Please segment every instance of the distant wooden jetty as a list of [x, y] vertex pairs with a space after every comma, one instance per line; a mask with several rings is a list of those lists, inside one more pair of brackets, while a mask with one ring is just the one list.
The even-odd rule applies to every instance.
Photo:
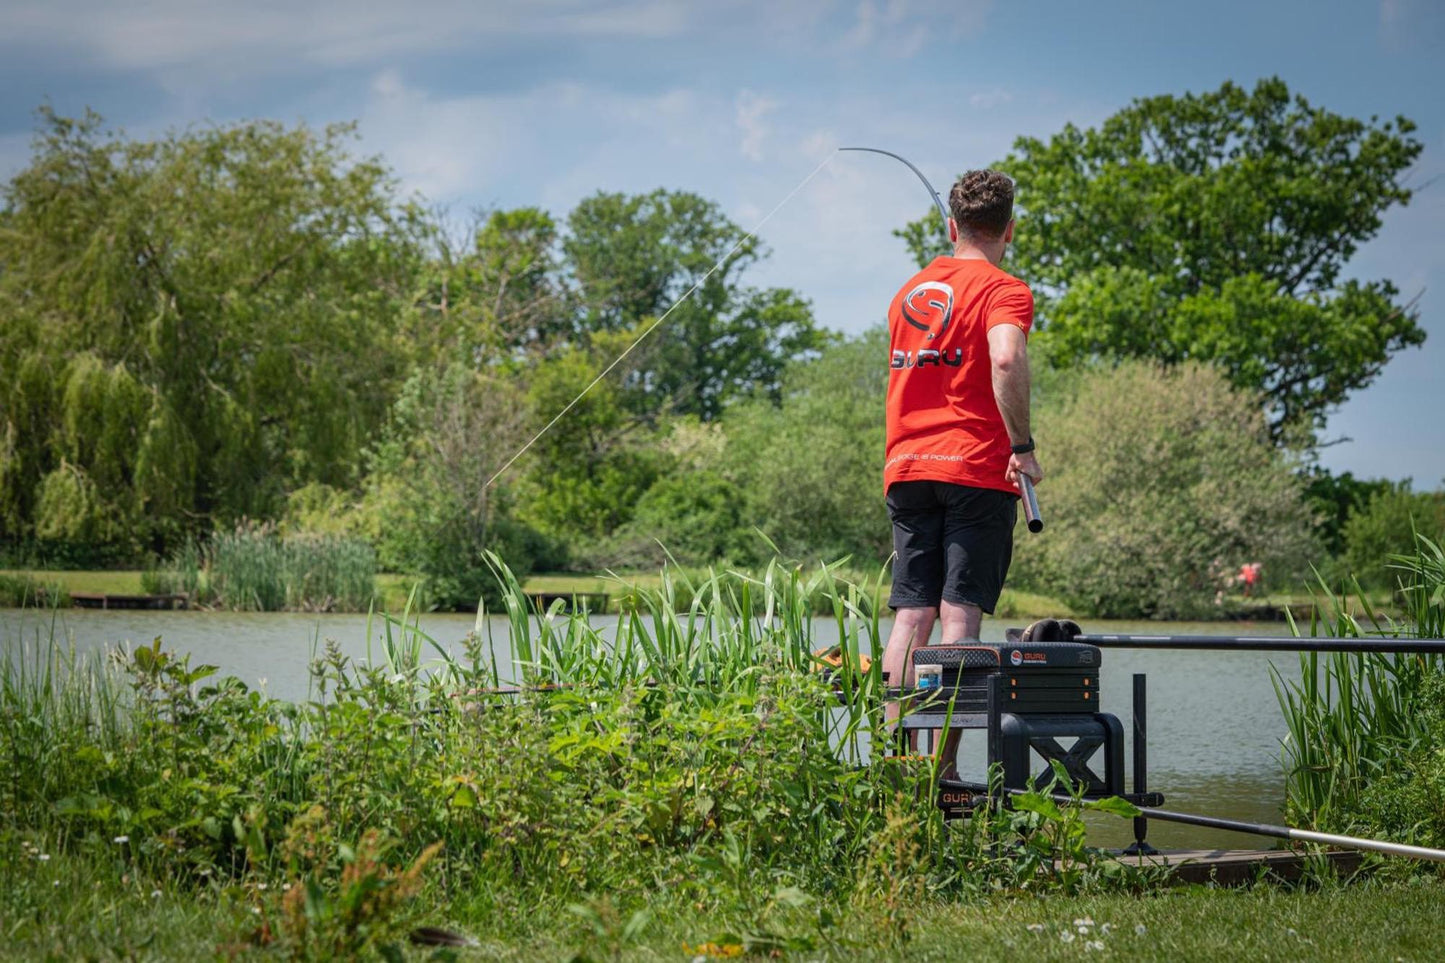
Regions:
[[156, 610], [185, 609], [189, 608], [189, 597], [185, 594], [141, 595], [129, 595], [98, 593], [77, 593], [71, 592], [70, 597], [73, 605], [84, 608], [99, 609], [135, 609]]
[[560, 601], [565, 611], [572, 612], [584, 611], [595, 614], [605, 614], [610, 603], [610, 595], [605, 592], [530, 592], [526, 594], [531, 601], [535, 610], [540, 613], [548, 610], [556, 603]]

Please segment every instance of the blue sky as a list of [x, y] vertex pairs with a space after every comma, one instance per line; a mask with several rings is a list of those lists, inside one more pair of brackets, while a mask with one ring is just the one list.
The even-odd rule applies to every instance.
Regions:
[[[1351, 275], [1390, 278], [1420, 305], [1428, 344], [1397, 356], [1373, 385], [1331, 416], [1326, 437], [1351, 439], [1324, 449], [1323, 464], [1365, 477], [1414, 478], [1417, 488], [1437, 487], [1445, 473], [1445, 97], [1445, 3], [1440, 0], [1224, 0], [1211, 4], [861, 0], [741, 0], [737, 2], [536, 0], [532, 2], [304, 0], [7, 0], [0, 8], [0, 178], [26, 164], [36, 105], [47, 101], [64, 114], [92, 107], [134, 136], [255, 116], [311, 123], [358, 120], [364, 151], [382, 154], [407, 187], [463, 216], [474, 207], [541, 205], [560, 215], [595, 190], [687, 189], [715, 198], [739, 224], [750, 229], [837, 145], [886, 147], [912, 159], [941, 190], [958, 172], [999, 159], [1018, 135], [1048, 136], [1067, 122], [1093, 126], [1137, 96], [1207, 90], [1276, 74], [1318, 106], [1359, 117], [1407, 115], [1426, 147], [1409, 182], [1426, 186], [1409, 207], [1392, 209], [1379, 236], [1355, 256]], [[912, 264], [891, 230], [926, 211], [926, 197], [909, 173], [885, 158], [838, 154], [761, 232], [773, 254], [753, 283], [793, 286], [810, 299], [822, 324], [852, 333], [876, 323]]]

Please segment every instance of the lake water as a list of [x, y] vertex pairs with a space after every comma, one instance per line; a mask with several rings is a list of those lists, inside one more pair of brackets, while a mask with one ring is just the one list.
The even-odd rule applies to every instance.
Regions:
[[[1165, 793], [1167, 808], [1253, 821], [1278, 822], [1283, 787], [1278, 758], [1285, 728], [1269, 677], [1271, 662], [1290, 680], [1298, 676], [1298, 658], [1292, 653], [1206, 652], [1120, 649], [1104, 651], [1100, 675], [1101, 705], [1121, 719], [1128, 733], [1133, 673], [1148, 674], [1149, 787]], [[0, 609], [0, 643], [7, 649], [51, 639], [71, 641], [79, 652], [146, 644], [159, 635], [168, 649], [192, 653], [192, 664], [210, 663], [275, 697], [300, 701], [308, 698], [309, 662], [325, 640], [332, 639], [352, 659], [382, 658], [382, 620], [373, 620], [369, 641], [365, 615], [263, 614], [180, 611], [101, 611], [70, 609], [53, 613]], [[1101, 633], [1252, 635], [1289, 635], [1283, 623], [1134, 623], [1091, 621], [1085, 630]], [[1150, 841], [1160, 847], [1268, 847], [1269, 840], [1156, 822], [1150, 826]], [[421, 629], [459, 656], [462, 639], [477, 625], [474, 615], [431, 614], [421, 616]], [[1091, 819], [1091, 841], [1101, 845], [1122, 845], [1131, 839], [1126, 821]], [[965, 739], [960, 764], [965, 774], [978, 775], [983, 769], [981, 733], [977, 739]], [[489, 624], [500, 664], [508, 658], [506, 621], [494, 617]], [[1002, 641], [1009, 621], [985, 620], [982, 635], [986, 641]], [[818, 645], [836, 636], [836, 624], [822, 619], [816, 625]], [[615, 616], [592, 619], [599, 626], [615, 624]], [[422, 658], [436, 656], [428, 647]]]

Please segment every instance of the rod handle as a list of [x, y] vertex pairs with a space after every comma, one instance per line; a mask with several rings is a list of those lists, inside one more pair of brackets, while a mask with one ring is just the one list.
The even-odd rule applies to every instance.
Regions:
[[1036, 493], [1031, 478], [1023, 472], [1019, 472], [1018, 477], [1027, 529], [1032, 533], [1038, 533], [1043, 530], [1044, 524], [1040, 511]]

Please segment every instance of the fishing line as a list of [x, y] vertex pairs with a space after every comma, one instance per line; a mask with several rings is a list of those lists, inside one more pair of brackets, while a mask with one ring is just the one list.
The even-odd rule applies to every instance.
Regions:
[[484, 490], [489, 487], [519, 458], [524, 454], [577, 404], [586, 394], [609, 374], [631, 351], [668, 318], [670, 314], [693, 294], [696, 290], [749, 240], [754, 238], [766, 223], [828, 164], [836, 154], [836, 150], [829, 153], [818, 166], [804, 178], [690, 288], [650, 325], [550, 421], [504, 464], [484, 485]]

